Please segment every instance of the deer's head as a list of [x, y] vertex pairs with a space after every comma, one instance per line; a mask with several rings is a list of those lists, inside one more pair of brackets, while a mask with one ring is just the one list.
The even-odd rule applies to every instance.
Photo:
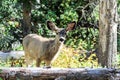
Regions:
[[70, 31], [74, 29], [76, 24], [76, 22], [74, 21], [68, 24], [67, 27], [68, 28], [59, 28], [51, 21], [47, 21], [47, 25], [48, 29], [49, 29], [56, 32], [56, 37], [57, 41], [60, 41], [58, 42], [63, 43], [64, 42], [68, 31]]

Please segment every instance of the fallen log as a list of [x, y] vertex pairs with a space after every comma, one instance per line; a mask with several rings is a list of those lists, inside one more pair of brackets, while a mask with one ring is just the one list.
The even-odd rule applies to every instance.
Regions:
[[4, 52], [0, 51], [0, 59], [1, 61], [5, 61], [5, 62], [9, 59], [13, 58], [14, 59], [19, 59], [25, 55], [24, 52], [25, 51], [14, 51]]
[[24, 62], [24, 58], [23, 58], [25, 54], [24, 55], [24, 51], [8, 51], [6, 52], [0, 51], [0, 61], [4, 63], [5, 62], [11, 61], [11, 65], [10, 63], [11, 67], [15, 66], [14, 67], [16, 66], [16, 62], [18, 62], [21, 68]]
[[92, 69], [76, 68], [51, 68], [47, 69], [39, 68], [1, 68], [0, 71], [0, 80], [120, 80], [120, 71], [115, 69], [108, 69], [104, 68], [98, 69]]

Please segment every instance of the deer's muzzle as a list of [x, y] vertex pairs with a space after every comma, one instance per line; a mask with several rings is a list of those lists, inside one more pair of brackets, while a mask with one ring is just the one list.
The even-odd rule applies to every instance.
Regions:
[[65, 41], [65, 38], [60, 38], [59, 41], [61, 42]]

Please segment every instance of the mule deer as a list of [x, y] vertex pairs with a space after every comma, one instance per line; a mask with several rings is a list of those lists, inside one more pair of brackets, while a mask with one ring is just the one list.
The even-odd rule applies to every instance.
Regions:
[[76, 24], [76, 22], [74, 21], [68, 24], [66, 29], [62, 28], [58, 28], [52, 21], [47, 21], [47, 25], [48, 29], [49, 29], [56, 32], [56, 34], [55, 39], [49, 38], [45, 38], [36, 34], [28, 34], [23, 40], [23, 47], [25, 52], [25, 56], [27, 67], [31, 62], [32, 64], [33, 60], [36, 60], [36, 66], [39, 67], [42, 60], [43, 61], [44, 61], [46, 65], [46, 67], [50, 67], [51, 63], [55, 60], [58, 55], [58, 52], [60, 48], [65, 40], [66, 34], [67, 32], [74, 29]]

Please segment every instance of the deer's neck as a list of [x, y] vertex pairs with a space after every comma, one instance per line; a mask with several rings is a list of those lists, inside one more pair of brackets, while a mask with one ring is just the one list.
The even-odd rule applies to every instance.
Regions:
[[49, 51], [51, 56], [55, 56], [58, 52], [59, 54], [59, 50], [63, 44], [64, 43], [60, 43], [58, 39], [57, 41], [56, 37], [51, 44], [52, 44], [50, 47], [50, 51]]
[[59, 51], [59, 50], [63, 44], [64, 43], [60, 43], [58, 39], [55, 38], [54, 41], [54, 45], [53, 46], [56, 52]]

